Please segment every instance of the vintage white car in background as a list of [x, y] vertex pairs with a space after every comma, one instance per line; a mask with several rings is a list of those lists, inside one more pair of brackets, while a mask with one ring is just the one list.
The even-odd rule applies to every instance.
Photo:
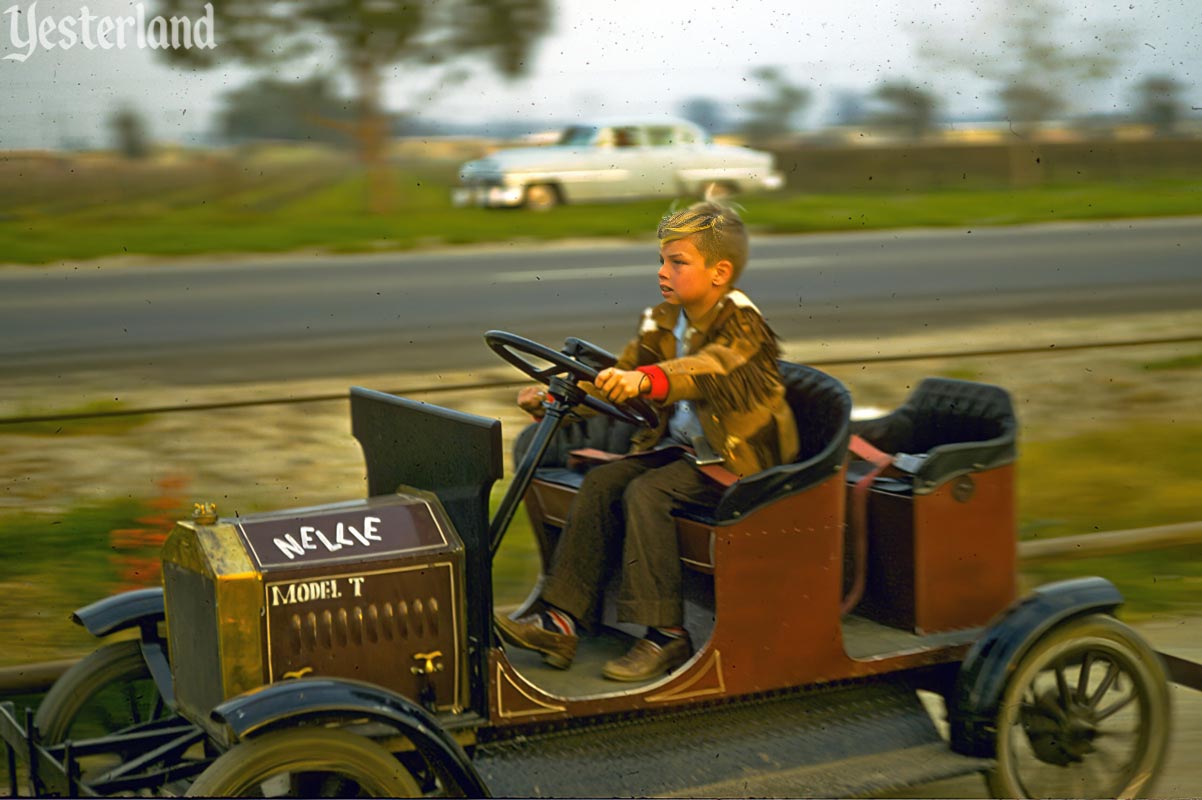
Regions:
[[464, 164], [459, 171], [460, 186], [453, 190], [453, 201], [457, 206], [520, 207], [543, 210], [565, 203], [619, 200], [653, 196], [720, 195], [781, 188], [784, 177], [774, 169], [772, 154], [737, 146], [715, 144], [699, 127], [685, 120], [664, 118], [652, 120], [610, 120], [566, 128], [555, 145], [506, 149]]

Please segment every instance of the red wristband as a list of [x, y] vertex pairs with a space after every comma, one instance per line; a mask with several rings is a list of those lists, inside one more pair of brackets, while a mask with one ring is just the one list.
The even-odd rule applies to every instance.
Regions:
[[669, 381], [665, 372], [657, 365], [644, 366], [637, 367], [637, 370], [645, 375], [650, 379], [651, 387], [648, 395], [650, 399], [657, 401], [662, 401], [668, 396], [669, 388]]

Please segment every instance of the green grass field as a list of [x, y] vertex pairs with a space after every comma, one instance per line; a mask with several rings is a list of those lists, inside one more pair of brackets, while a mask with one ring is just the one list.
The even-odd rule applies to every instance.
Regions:
[[[366, 214], [366, 179], [351, 159], [332, 153], [289, 155], [269, 152], [244, 158], [198, 154], [187, 160], [161, 165], [110, 161], [0, 165], [0, 261], [30, 265], [132, 254], [159, 256], [297, 251], [374, 252], [468, 243], [541, 241], [582, 237], [649, 238], [655, 220], [664, 213], [669, 203], [659, 200], [600, 206], [571, 206], [540, 214], [516, 210], [455, 209], [449, 203], [456, 165], [448, 162], [412, 163], [391, 167], [392, 207], [386, 214]], [[963, 227], [966, 231], [988, 225], [1202, 213], [1202, 180], [1188, 179], [1041, 187], [1036, 189], [824, 194], [787, 192], [739, 197], [749, 224], [759, 233], [859, 230], [920, 226]]]

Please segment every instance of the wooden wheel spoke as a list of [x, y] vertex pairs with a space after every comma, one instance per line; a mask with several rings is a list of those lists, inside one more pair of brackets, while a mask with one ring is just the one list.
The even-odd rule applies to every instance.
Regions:
[[1115, 683], [1120, 673], [1119, 666], [1110, 660], [1106, 672], [1097, 688], [1087, 700], [1088, 707], [1096, 708], [1103, 697]]
[[1136, 698], [1136, 693], [1134, 687], [1130, 693], [1106, 707], [1095, 712], [1095, 718], [1099, 722], [1109, 718], [1133, 702]]
[[1058, 695], [1062, 708], [1067, 708], [1072, 697], [1072, 693], [1069, 688], [1066, 677], [1064, 664], [1059, 662], [1054, 665], [1054, 671]]
[[130, 682], [123, 685], [122, 689], [129, 711], [129, 721], [134, 724], [143, 723], [142, 709], [137, 694], [135, 683]]
[[1076, 703], [1081, 704], [1086, 702], [1091, 668], [1096, 657], [1096, 653], [1092, 651], [1086, 651], [1082, 659], [1080, 668], [1078, 674], [1076, 690], [1074, 699]]

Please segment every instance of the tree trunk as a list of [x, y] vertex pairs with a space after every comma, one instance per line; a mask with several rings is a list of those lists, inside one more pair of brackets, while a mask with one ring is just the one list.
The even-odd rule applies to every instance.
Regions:
[[355, 131], [359, 157], [364, 169], [367, 183], [367, 206], [369, 213], [376, 215], [390, 214], [393, 209], [395, 199], [389, 166], [386, 157], [386, 148], [388, 137], [388, 121], [383, 112], [381, 100], [381, 80], [379, 66], [374, 62], [366, 60], [356, 64], [355, 73], [359, 94], [359, 117]]

